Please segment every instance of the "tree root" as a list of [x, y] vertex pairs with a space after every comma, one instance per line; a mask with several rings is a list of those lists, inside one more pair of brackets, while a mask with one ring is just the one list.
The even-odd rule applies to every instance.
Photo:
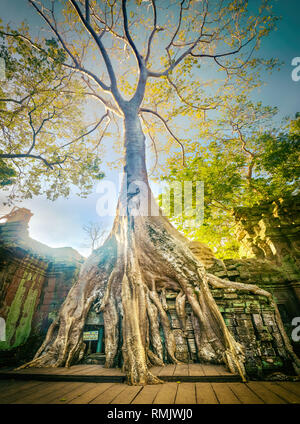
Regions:
[[[96, 309], [103, 312], [105, 331], [105, 346], [106, 360], [105, 367], [117, 366], [122, 352], [122, 368], [126, 374], [128, 385], [160, 384], [161, 380], [150, 373], [149, 365], [162, 366], [164, 362], [163, 351], [165, 345], [169, 362], [177, 364], [181, 363], [176, 357], [176, 345], [174, 335], [167, 313], [166, 290], [177, 291], [176, 310], [183, 332], [186, 333], [186, 321], [185, 306], [187, 301], [192, 309], [192, 321], [199, 362], [225, 363], [231, 372], [239, 374], [243, 381], [247, 380], [244, 366], [245, 358], [242, 346], [236, 341], [226, 326], [224, 320], [212, 295], [209, 286], [237, 290], [247, 290], [267, 297], [274, 307], [277, 324], [281, 332], [287, 350], [293, 360], [295, 369], [299, 373], [299, 360], [295, 354], [287, 337], [276, 305], [271, 294], [255, 286], [222, 280], [206, 272], [202, 265], [189, 249], [183, 238], [164, 217], [126, 217], [117, 217], [111, 234], [101, 249], [96, 250], [85, 264], [76, 283], [70, 291], [62, 307], [57, 320], [51, 324], [44, 342], [32, 361], [20, 367], [69, 366], [82, 358], [84, 350], [82, 339], [82, 333], [87, 315], [91, 307], [96, 304]], [[160, 328], [164, 335], [164, 346], [161, 337]]]

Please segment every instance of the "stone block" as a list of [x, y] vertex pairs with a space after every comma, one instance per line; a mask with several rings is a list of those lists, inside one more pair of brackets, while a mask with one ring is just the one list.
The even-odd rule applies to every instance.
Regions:
[[262, 331], [264, 332], [259, 332], [259, 339], [262, 341], [272, 341], [273, 339], [272, 335], [266, 331]]
[[224, 320], [227, 326], [236, 326], [236, 320], [233, 318], [224, 318]]
[[179, 329], [174, 329], [173, 332], [175, 338], [176, 344], [177, 345], [185, 345], [186, 347], [186, 343], [185, 338], [183, 334], [183, 331]]
[[253, 312], [252, 317], [255, 327], [258, 329], [256, 330], [262, 330], [263, 328], [263, 324], [264, 326], [263, 321], [261, 315], [256, 313], [254, 313]]
[[177, 318], [173, 318], [172, 317], [171, 322], [172, 329], [180, 329], [181, 327], [179, 320]]
[[272, 334], [273, 338], [276, 342], [276, 346], [279, 348], [283, 347], [284, 346], [283, 341], [283, 340], [280, 333], [278, 331], [274, 331]]
[[225, 293], [223, 297], [225, 298], [223, 299], [237, 299], [238, 297], [239, 296], [235, 293]]
[[226, 293], [232, 293], [236, 292], [236, 289], [234, 288], [225, 288], [224, 291]]
[[240, 275], [239, 271], [235, 270], [231, 270], [233, 271], [228, 271], [227, 273], [228, 277], [235, 277]]
[[263, 312], [263, 320], [265, 325], [267, 326], [274, 325], [275, 323], [275, 319], [273, 314], [268, 314]]
[[189, 353], [186, 351], [182, 352], [180, 351], [176, 351], [175, 356], [178, 360], [182, 362], [187, 363], [189, 362]]
[[247, 328], [239, 326], [240, 327], [236, 327], [236, 330], [239, 336], [241, 335], [244, 336], [244, 335], [247, 336], [249, 335], [249, 332]]
[[187, 340], [189, 347], [189, 348], [192, 353], [196, 353], [197, 351], [196, 347], [195, 340], [194, 338], [188, 338]]
[[224, 294], [222, 291], [211, 290], [212, 295], [215, 299], [219, 299], [223, 298]]
[[218, 272], [214, 272], [214, 275], [220, 278], [228, 277], [227, 276], [227, 271], [216, 271]]
[[281, 356], [283, 358], [288, 358], [288, 355], [285, 349], [286, 348], [280, 347], [279, 347], [276, 349], [280, 357]]

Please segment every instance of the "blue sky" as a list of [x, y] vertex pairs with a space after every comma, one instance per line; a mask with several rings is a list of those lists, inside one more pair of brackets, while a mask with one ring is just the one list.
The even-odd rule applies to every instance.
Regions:
[[[284, 64], [279, 71], [265, 77], [266, 84], [257, 92], [255, 97], [267, 105], [277, 106], [281, 116], [293, 115], [300, 110], [300, 82], [293, 81], [291, 77], [292, 67], [291, 62], [294, 57], [300, 57], [300, 39], [299, 28], [300, 4], [299, 0], [280, 0], [274, 2], [274, 13], [283, 17], [278, 26], [278, 30], [272, 33], [261, 44], [260, 57], [278, 57]], [[90, 250], [83, 246], [85, 237], [82, 226], [90, 221], [99, 222], [99, 217], [96, 211], [96, 204], [101, 195], [95, 191], [85, 200], [73, 195], [68, 199], [61, 198], [54, 202], [38, 197], [18, 205], [31, 209], [34, 214], [30, 223], [30, 236], [52, 247], [71, 246], [86, 256]], [[25, 19], [38, 30], [40, 24], [40, 20], [25, 0], [1, 0], [1, 17], [5, 22], [9, 21], [13, 25]], [[103, 167], [107, 179], [117, 182], [121, 169], [112, 171], [108, 167]], [[102, 221], [103, 226], [108, 228], [112, 222], [112, 218], [107, 218]], [[105, 149], [110, 150], [108, 142]], [[0, 212], [4, 213], [8, 210], [4, 209]], [[2, 200], [4, 196], [0, 194]]]

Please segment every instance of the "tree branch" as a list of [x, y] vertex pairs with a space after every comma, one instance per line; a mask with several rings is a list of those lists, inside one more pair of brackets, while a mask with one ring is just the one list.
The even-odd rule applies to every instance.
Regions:
[[199, 110], [205, 111], [208, 110], [216, 109], [216, 107], [221, 103], [215, 103], [214, 105], [210, 106], [202, 106], [202, 107], [192, 104], [185, 99], [181, 94], [178, 88], [174, 82], [171, 79], [169, 75], [167, 75], [167, 79], [169, 83], [174, 89], [180, 100], [188, 106], [194, 109]]
[[[73, 71], [82, 73], [82, 74], [87, 76], [95, 82], [106, 92], [111, 92], [110, 87], [101, 81], [95, 74], [88, 70], [78, 65], [73, 66], [67, 63], [64, 62], [60, 64], [65, 68], [69, 69], [73, 70]], [[28, 43], [34, 48], [39, 51], [44, 53], [47, 57], [49, 60], [53, 62], [55, 60], [50, 56], [49, 56], [48, 52], [40, 46], [32, 41], [31, 39], [21, 34], [17, 33], [18, 34], [3, 32], [5, 31], [0, 30], [0, 33], [7, 36], [13, 37], [17, 37], [22, 39]]]
[[183, 143], [179, 140], [171, 130], [168, 125], [166, 121], [158, 112], [145, 108], [140, 108], [140, 112], [144, 112], [153, 114], [154, 115], [160, 119], [163, 123], [166, 129], [169, 133], [180, 146], [181, 147], [182, 155], [182, 164], [184, 167], [186, 166], [185, 161], [185, 151]]
[[55, 34], [60, 42], [63, 48], [71, 58], [76, 66], [77, 67], [79, 67], [79, 64], [76, 57], [71, 53], [70, 49], [69, 49], [59, 33], [56, 28], [51, 22], [50, 20], [43, 11], [38, 8], [34, 0], [28, 0], [29, 3], [35, 8], [37, 12], [46, 22], [51, 29]]
[[60, 148], [64, 148], [72, 144], [86, 136], [90, 134], [98, 128], [106, 117], [108, 117], [108, 112], [106, 112], [94, 126], [90, 130], [79, 136], [73, 140], [61, 146]]
[[127, 0], [122, 0], [122, 1], [123, 22], [125, 34], [128, 41], [134, 53], [137, 60], [140, 71], [142, 69], [144, 65], [140, 53], [139, 53], [135, 44], [133, 41], [131, 36], [129, 32], [128, 25], [128, 19], [127, 15], [126, 4]]
[[162, 29], [157, 28], [157, 12], [156, 7], [155, 0], [151, 0], [153, 12], [153, 29], [149, 37], [147, 45], [147, 50], [145, 59], [145, 63], [146, 65], [148, 61], [150, 56], [151, 48], [152, 41], [154, 36], [157, 31], [162, 30]]
[[243, 136], [239, 126], [233, 124], [232, 127], [233, 127], [233, 131], [238, 132], [240, 141], [242, 142], [242, 146], [241, 146], [243, 151], [249, 155], [252, 159], [252, 160], [255, 159], [256, 155], [252, 152], [246, 148], [246, 142]]
[[77, 13], [83, 25], [88, 32], [92, 37], [96, 43], [99, 49], [104, 61], [110, 79], [111, 85], [110, 90], [119, 106], [122, 108], [124, 101], [121, 96], [117, 87], [116, 77], [113, 68], [111, 61], [103, 44], [99, 36], [98, 36], [89, 22], [87, 22], [80, 9], [76, 1], [74, 0], [68, 0], [72, 5]]
[[35, 155], [26, 153], [22, 154], [0, 154], [0, 158], [3, 159], [10, 159], [27, 158], [31, 158], [43, 161], [45, 164], [45, 165], [51, 169], [53, 169], [53, 165], [60, 164], [58, 163], [62, 163], [67, 159], [63, 159], [65, 160], [61, 162], [57, 162], [51, 163], [46, 160], [46, 159], [39, 155]]
[[27, 95], [20, 100], [18, 100], [10, 98], [0, 98], [0, 102], [11, 102], [16, 103], [21, 105], [25, 100], [29, 98], [32, 94], [29, 94]]
[[109, 119], [106, 124], [100, 137], [98, 141], [98, 142], [93, 150], [94, 151], [98, 148], [101, 143], [103, 139], [107, 129], [111, 121], [111, 119], [109, 115], [108, 114]]

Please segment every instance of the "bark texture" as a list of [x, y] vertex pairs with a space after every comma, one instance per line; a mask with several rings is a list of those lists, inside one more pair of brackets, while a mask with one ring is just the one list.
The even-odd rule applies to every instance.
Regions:
[[[68, 366], [79, 361], [84, 353], [84, 345], [82, 341], [82, 333], [87, 315], [91, 307], [103, 312], [105, 329], [105, 339], [106, 367], [122, 366], [127, 375], [128, 383], [134, 385], [155, 384], [161, 382], [156, 376], [152, 375], [150, 365], [163, 365], [163, 349], [166, 349], [169, 362], [178, 363], [175, 354], [175, 341], [168, 316], [165, 295], [167, 289], [177, 290], [176, 308], [183, 331], [186, 325], [185, 316], [185, 306], [187, 301], [191, 305], [193, 324], [199, 362], [225, 363], [233, 373], [239, 373], [245, 382], [244, 354], [241, 346], [233, 337], [227, 328], [208, 286], [230, 287], [240, 290], [251, 290], [259, 294], [270, 295], [257, 287], [221, 280], [205, 272], [204, 267], [188, 248], [187, 241], [169, 222], [162, 214], [155, 202], [148, 183], [145, 161], [145, 149], [144, 138], [138, 117], [126, 116], [125, 126], [126, 174], [121, 191], [115, 220], [111, 233], [103, 246], [93, 252], [83, 266], [78, 280], [70, 291], [60, 311], [58, 318], [51, 326], [43, 344], [33, 359], [26, 367]], [[295, 364], [299, 365], [299, 359], [291, 352]], [[283, 333], [284, 331], [279, 314], [276, 314]], [[164, 336], [164, 347], [160, 332], [161, 326]], [[290, 346], [287, 337], [285, 343]]]

